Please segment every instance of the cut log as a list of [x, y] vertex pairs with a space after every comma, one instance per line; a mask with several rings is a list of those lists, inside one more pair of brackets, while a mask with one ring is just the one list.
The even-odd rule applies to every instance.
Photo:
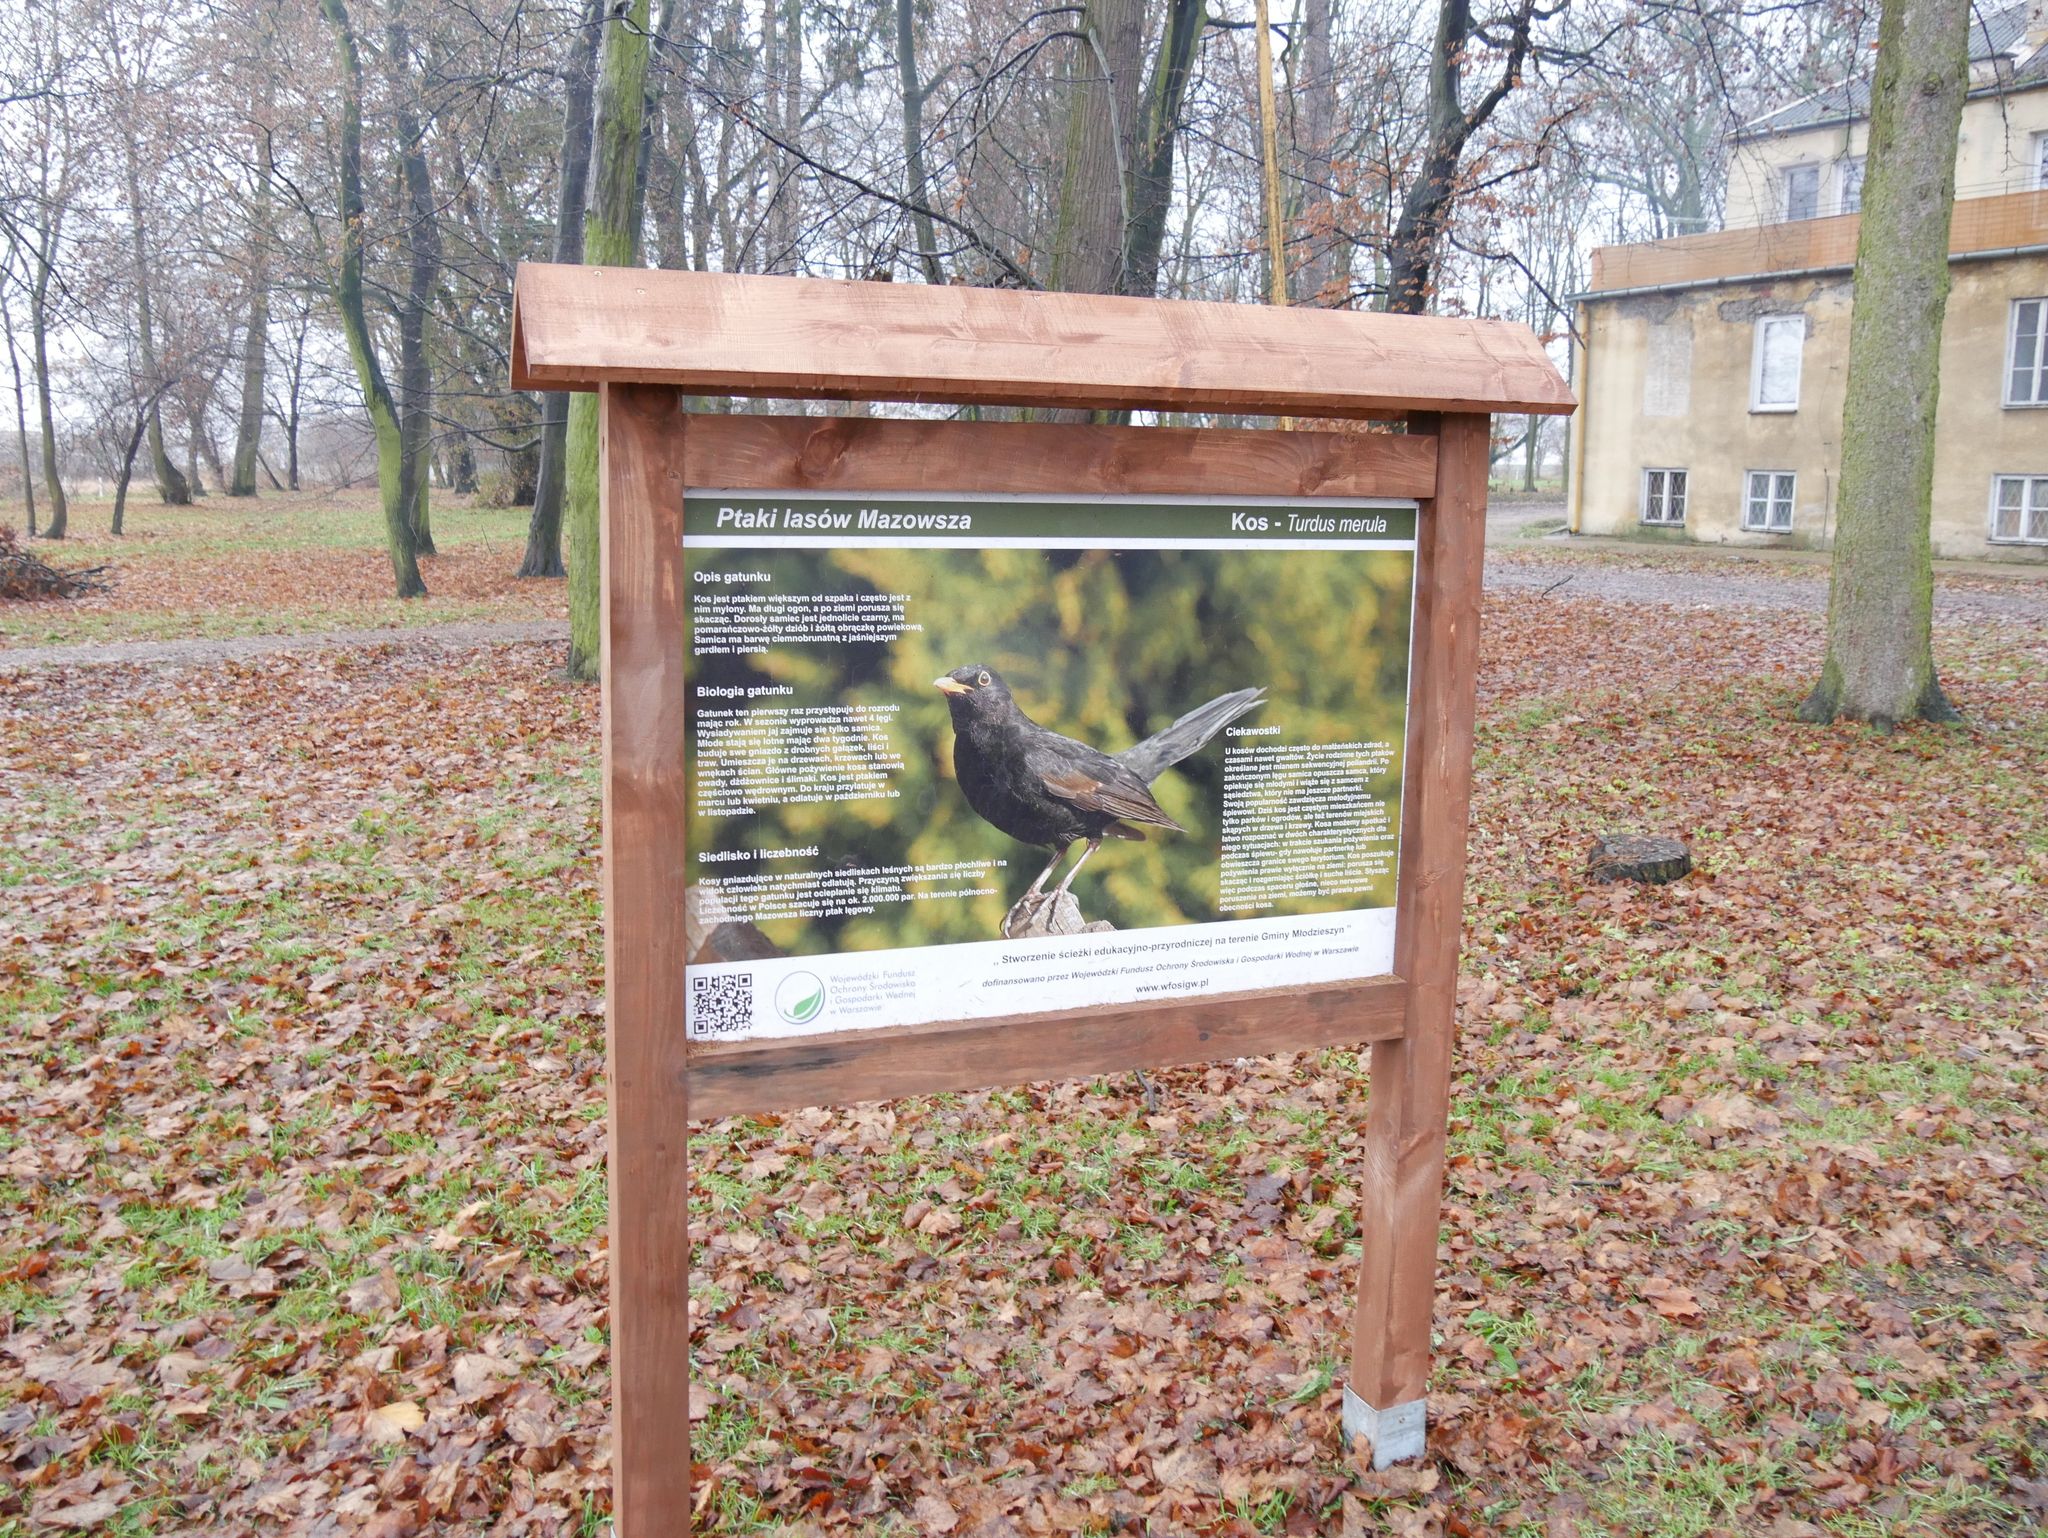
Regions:
[[734, 916], [715, 888], [694, 884], [685, 890], [685, 920], [689, 964], [768, 959], [784, 954], [756, 925]]
[[1587, 875], [1593, 881], [1626, 880], [1649, 884], [1664, 884], [1680, 879], [1692, 870], [1692, 861], [1687, 844], [1670, 837], [1629, 834], [1610, 834], [1597, 837], [1588, 858]]
[[1072, 893], [1061, 892], [1030, 900], [1020, 900], [1006, 916], [1002, 926], [1002, 938], [1013, 939], [1071, 935], [1085, 933], [1111, 932], [1115, 927], [1106, 921], [1086, 921]]

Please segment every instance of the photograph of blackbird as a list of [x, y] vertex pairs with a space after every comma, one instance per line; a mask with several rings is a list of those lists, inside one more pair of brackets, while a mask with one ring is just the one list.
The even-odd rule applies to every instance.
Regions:
[[[946, 695], [955, 733], [954, 772], [965, 799], [977, 815], [1014, 840], [1054, 851], [1053, 857], [1012, 911], [1028, 914], [1067, 895], [1076, 874], [1106, 838], [1142, 841], [1144, 834], [1132, 824], [1186, 831], [1155, 802], [1149, 787], [1165, 770], [1195, 754], [1228, 724], [1263, 702], [1264, 688], [1247, 688], [1217, 697], [1182, 716], [1160, 732], [1113, 756], [1035, 723], [1020, 709], [1003, 679], [986, 666], [969, 665], [940, 676], [933, 684]], [[1075, 842], [1088, 845], [1052, 893], [1044, 885]]]

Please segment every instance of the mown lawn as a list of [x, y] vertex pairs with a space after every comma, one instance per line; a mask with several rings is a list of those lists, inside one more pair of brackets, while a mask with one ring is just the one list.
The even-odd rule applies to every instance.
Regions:
[[[528, 509], [484, 507], [469, 498], [437, 493], [429, 514], [439, 555], [422, 560], [428, 597], [397, 601], [375, 492], [358, 488], [339, 492], [270, 493], [251, 501], [213, 496], [187, 508], [163, 508], [144, 490], [131, 498], [119, 539], [109, 533], [111, 502], [73, 498], [67, 539], [33, 542], [36, 553], [56, 566], [109, 566], [110, 590], [70, 602], [0, 604], [0, 647], [391, 627], [452, 622], [557, 618], [567, 615], [564, 583], [515, 579], [525, 542]], [[0, 509], [0, 521], [23, 527], [17, 505]]]
[[[1972, 725], [1877, 736], [1787, 724], [1817, 645], [1810, 620], [1507, 596], [1490, 600], [1429, 1460], [1380, 1476], [1355, 1468], [1334, 1433], [1354, 1274], [1365, 1075], [1347, 1052], [1164, 1072], [1156, 1113], [1120, 1078], [712, 1123], [692, 1139], [701, 1528], [730, 1534], [1290, 1533], [1999, 1535], [2030, 1529], [2048, 1506], [2048, 637], [1983, 625], [1941, 637], [1945, 678]], [[39, 670], [8, 679], [0, 712], [0, 1014], [0, 1533], [596, 1532], [607, 1513], [604, 1188], [594, 693], [553, 683], [554, 648], [509, 645], [449, 655], [396, 646], [192, 669]], [[1670, 889], [1589, 888], [1578, 872], [1593, 832], [1618, 827], [1683, 833], [1701, 869]]]

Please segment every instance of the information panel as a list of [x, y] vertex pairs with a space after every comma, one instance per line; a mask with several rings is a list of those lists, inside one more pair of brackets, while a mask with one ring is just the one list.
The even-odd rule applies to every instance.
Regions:
[[686, 968], [688, 1034], [707, 1041], [783, 1037], [1357, 979], [1391, 972], [1413, 591], [1416, 504], [1372, 501], [807, 494], [693, 488], [685, 502], [688, 631], [688, 849], [693, 954]]

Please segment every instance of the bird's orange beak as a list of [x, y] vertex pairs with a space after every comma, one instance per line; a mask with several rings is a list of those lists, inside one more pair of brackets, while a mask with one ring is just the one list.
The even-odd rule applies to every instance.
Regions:
[[943, 693], [949, 695], [962, 695], [972, 692], [971, 686], [962, 683], [948, 676], [942, 676], [934, 680], [934, 686]]

